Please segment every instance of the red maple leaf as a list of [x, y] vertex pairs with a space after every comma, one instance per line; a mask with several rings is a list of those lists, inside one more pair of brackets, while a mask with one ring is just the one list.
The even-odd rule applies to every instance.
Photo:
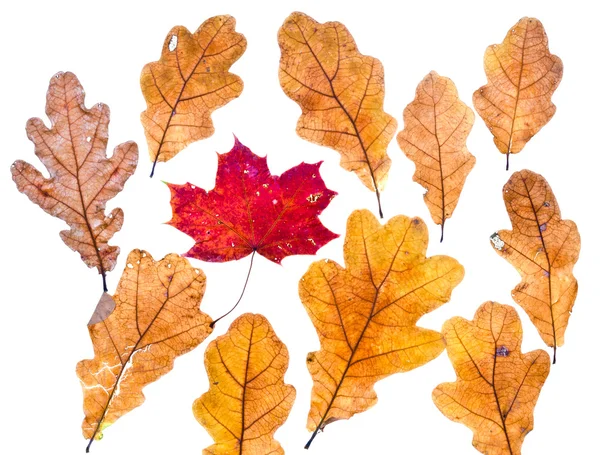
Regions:
[[337, 193], [328, 189], [319, 174], [321, 162], [314, 164], [301, 163], [278, 176], [271, 175], [265, 158], [256, 155], [236, 139], [231, 152], [219, 155], [215, 188], [208, 192], [189, 183], [182, 185], [169, 184], [173, 217], [168, 223], [195, 239], [195, 244], [185, 256], [212, 262], [222, 262], [240, 259], [255, 252], [276, 263], [288, 256], [298, 254], [315, 254], [318, 249], [339, 236], [322, 225], [318, 217]]

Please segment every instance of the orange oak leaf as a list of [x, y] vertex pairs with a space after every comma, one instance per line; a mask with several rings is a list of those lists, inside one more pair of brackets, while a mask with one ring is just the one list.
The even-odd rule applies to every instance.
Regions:
[[522, 281], [513, 289], [512, 297], [525, 310], [546, 344], [554, 349], [554, 363], [556, 359], [556, 348], [564, 344], [564, 335], [577, 293], [578, 284], [571, 270], [578, 259], [581, 242], [576, 224], [572, 221], [562, 219], [557, 201], [547, 181], [540, 175], [528, 170], [524, 170], [513, 174], [503, 188], [504, 201], [513, 229], [512, 231], [503, 230], [493, 234], [490, 239], [497, 253], [503, 257], [519, 271]]
[[234, 321], [225, 335], [219, 337], [210, 343], [205, 354], [205, 364], [211, 388], [193, 403], [193, 411], [198, 422], [205, 427], [215, 441], [213, 445], [203, 450], [203, 455], [227, 455], [234, 454], [245, 455], [284, 454], [284, 450], [272, 436], [287, 418], [295, 398], [295, 390], [293, 386], [285, 384], [283, 377], [288, 366], [289, 357], [287, 349], [276, 335], [265, 316], [246, 313]]
[[278, 34], [281, 56], [279, 72], [280, 83], [285, 93], [300, 105], [302, 112], [297, 124], [297, 134], [308, 141], [336, 149], [341, 155], [341, 166], [346, 170], [355, 172], [365, 186], [376, 192], [381, 217], [380, 191], [384, 189], [391, 163], [387, 153], [387, 147], [397, 129], [397, 121], [383, 110], [384, 88], [384, 77], [383, 66], [378, 59], [360, 54], [353, 38], [345, 26], [338, 22], [319, 23], [303, 13], [294, 12], [285, 21]]
[[416, 168], [413, 180], [422, 185], [426, 190], [424, 199], [435, 223], [441, 225], [441, 243], [444, 235], [444, 226], [447, 219], [451, 217], [456, 206], [466, 179], [475, 164], [475, 158], [466, 148], [466, 141], [474, 122], [474, 112], [459, 99], [457, 90], [450, 78], [442, 77], [432, 70], [417, 86], [415, 99], [404, 109], [404, 119], [405, 129], [398, 134], [397, 141], [407, 157], [415, 163]]
[[522, 328], [517, 312], [510, 306], [487, 301], [479, 307], [472, 322], [456, 316], [444, 324], [443, 333], [447, 346], [447, 351], [457, 376], [457, 382], [440, 384], [433, 392], [433, 401], [440, 411], [450, 419], [468, 426], [473, 432], [473, 447], [487, 455], [520, 455], [524, 438], [533, 428], [533, 411], [542, 387], [549, 373], [550, 363], [547, 353], [541, 349], [524, 354], [521, 352]]
[[209, 137], [215, 132], [211, 117], [213, 111], [241, 95], [243, 83], [240, 77], [229, 72], [230, 67], [239, 59], [246, 49], [246, 39], [242, 34], [235, 32], [235, 19], [227, 15], [213, 17], [204, 22], [193, 35], [185, 27], [176, 26], [168, 34], [164, 43], [160, 60], [145, 65], [142, 71], [140, 84], [147, 104], [147, 110], [141, 113], [141, 121], [144, 127], [149, 149], [150, 157], [153, 162], [151, 177], [154, 173], [156, 163], [168, 161], [188, 145], [193, 142]]
[[144, 400], [142, 389], [148, 384], [155, 381], [172, 369], [175, 358], [193, 349], [211, 333], [210, 317], [200, 311], [199, 306], [205, 291], [205, 275], [201, 270], [193, 268], [187, 260], [175, 254], [170, 254], [160, 261], [154, 261], [150, 254], [144, 251], [133, 250], [128, 257], [126, 266], [114, 296], [104, 295], [88, 326], [95, 353], [94, 359], [80, 361], [77, 366], [77, 373], [83, 389], [85, 417], [82, 426], [84, 438], [89, 439], [88, 451], [94, 439], [101, 439], [103, 431], [123, 415], [142, 404]]
[[564, 66], [560, 58], [550, 53], [548, 46], [548, 39], [541, 22], [534, 18], [525, 17], [512, 27], [501, 44], [488, 46], [485, 53], [484, 64], [488, 84], [474, 92], [473, 101], [475, 108], [494, 136], [494, 142], [501, 153], [506, 154], [506, 169], [509, 169], [509, 156], [520, 152], [528, 141], [553, 117], [557, 107], [551, 102], [551, 97], [561, 81]]
[[326, 260], [313, 263], [299, 283], [300, 297], [318, 333], [321, 343], [321, 351], [308, 353], [307, 364], [314, 381], [311, 407], [308, 418], [308, 429], [314, 432], [305, 448], [309, 447], [317, 432], [336, 420], [346, 419], [373, 406], [378, 401], [373, 387], [376, 382], [394, 373], [409, 371], [426, 363], [438, 356], [444, 349], [444, 342], [440, 333], [419, 327], [415, 324], [425, 314], [437, 308], [450, 299], [451, 291], [463, 279], [464, 269], [456, 260], [447, 256], [425, 257], [429, 236], [426, 226], [419, 218], [396, 216], [382, 227], [368, 210], [354, 211], [348, 219], [344, 251], [345, 268], [332, 261]]
[[40, 118], [32, 118], [27, 123], [26, 129], [28, 137], [35, 145], [35, 153], [49, 172], [50, 178], [46, 178], [34, 166], [18, 159], [11, 167], [12, 177], [19, 191], [27, 195], [29, 199], [48, 213], [65, 221], [71, 229], [60, 233], [62, 240], [73, 250], [78, 252], [87, 267], [96, 267], [103, 278], [104, 291], [106, 291], [106, 273], [114, 268], [120, 247], [108, 245], [108, 241], [122, 228], [124, 216], [120, 208], [113, 209], [108, 216], [104, 213], [106, 202], [116, 196], [136, 169], [138, 157], [138, 146], [131, 141], [118, 145], [110, 158], [106, 157], [110, 111], [107, 105], [99, 103], [88, 110], [84, 104], [84, 90], [74, 73], [59, 72], [51, 79], [47, 93], [46, 112], [51, 122], [51, 129], [47, 128]]

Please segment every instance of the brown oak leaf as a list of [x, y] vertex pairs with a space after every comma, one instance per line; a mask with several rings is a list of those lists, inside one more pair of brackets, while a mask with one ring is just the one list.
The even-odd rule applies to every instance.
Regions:
[[501, 44], [489, 46], [485, 51], [484, 64], [488, 84], [474, 92], [473, 101], [475, 108], [494, 136], [494, 142], [501, 153], [506, 154], [506, 169], [509, 169], [509, 156], [520, 152], [528, 141], [553, 117], [556, 107], [550, 99], [561, 81], [563, 70], [562, 60], [549, 52], [547, 35], [541, 22], [534, 18], [525, 17], [512, 27]]
[[147, 384], [155, 381], [172, 369], [175, 358], [193, 349], [211, 333], [211, 318], [199, 310], [199, 304], [205, 292], [205, 275], [201, 270], [193, 268], [186, 259], [172, 253], [159, 261], [154, 261], [150, 254], [144, 251], [134, 250], [128, 256], [127, 263], [115, 294], [112, 298], [105, 293], [88, 326], [95, 353], [94, 359], [80, 361], [77, 366], [77, 373], [83, 389], [85, 417], [82, 426], [84, 438], [89, 439], [88, 451], [94, 439], [101, 439], [103, 431], [123, 415], [141, 405], [145, 399], [142, 390]]
[[294, 12], [285, 21], [278, 34], [281, 56], [279, 72], [280, 83], [285, 93], [300, 105], [302, 114], [298, 121], [296, 130], [299, 136], [309, 141], [335, 149], [341, 154], [341, 165], [344, 169], [355, 172], [365, 186], [376, 192], [381, 217], [380, 191], [384, 189], [391, 163], [387, 153], [387, 147], [397, 129], [397, 121], [383, 110], [384, 90], [384, 75], [382, 63], [377, 59], [360, 53], [353, 38], [345, 26], [338, 22], [319, 23], [303, 13]]
[[472, 322], [459, 317], [452, 318], [443, 325], [443, 333], [447, 346], [447, 351], [457, 376], [457, 382], [440, 384], [433, 392], [433, 401], [440, 411], [450, 419], [468, 426], [473, 432], [473, 447], [487, 455], [520, 455], [525, 436], [533, 429], [533, 411], [542, 387], [549, 373], [550, 363], [547, 353], [540, 349], [525, 354], [521, 352], [522, 329], [518, 314], [512, 307], [492, 302], [487, 302], [478, 309]]
[[103, 279], [104, 291], [106, 291], [106, 273], [114, 268], [119, 251], [118, 247], [108, 245], [108, 241], [122, 227], [124, 216], [120, 208], [113, 209], [108, 216], [104, 213], [106, 202], [118, 194], [137, 167], [138, 153], [137, 145], [131, 141], [118, 145], [110, 158], [106, 157], [110, 111], [107, 105], [99, 103], [88, 110], [84, 104], [84, 90], [75, 74], [59, 72], [51, 79], [47, 93], [46, 112], [51, 122], [51, 129], [47, 128], [41, 119], [33, 118], [28, 121], [26, 129], [28, 137], [35, 145], [35, 153], [47, 169], [50, 177], [46, 178], [35, 167], [19, 159], [11, 167], [12, 177], [19, 191], [27, 195], [29, 199], [48, 213], [65, 221], [71, 229], [60, 233], [62, 240], [73, 250], [78, 252], [86, 265], [97, 268]]
[[300, 297], [318, 333], [321, 343], [321, 350], [308, 354], [307, 364], [314, 381], [311, 407], [308, 418], [308, 429], [314, 432], [306, 447], [307, 449], [319, 430], [337, 420], [346, 419], [373, 406], [378, 401], [373, 387], [376, 382], [392, 374], [412, 370], [437, 357], [444, 349], [444, 342], [440, 333], [416, 326], [421, 316], [437, 308], [450, 299], [451, 291], [463, 279], [464, 269], [456, 260], [447, 256], [426, 257], [428, 234], [425, 223], [418, 218], [409, 218], [399, 214], [382, 227], [368, 210], [354, 211], [348, 219], [344, 251], [345, 268], [332, 261], [324, 260], [312, 264], [299, 283]]
[[153, 162], [151, 177], [154, 173], [156, 163], [168, 161], [191, 143], [211, 136], [215, 132], [211, 117], [213, 111], [223, 106], [240, 95], [243, 88], [241, 77], [229, 72], [230, 67], [239, 59], [246, 49], [246, 40], [243, 34], [235, 32], [235, 19], [227, 14], [207, 19], [193, 35], [185, 27], [176, 26], [168, 34], [164, 43], [160, 60], [145, 65], [142, 71], [140, 84], [147, 104], [147, 110], [141, 113], [141, 121], [144, 127], [149, 149], [150, 157]]
[[576, 224], [572, 221], [562, 219], [557, 201], [547, 181], [540, 175], [528, 170], [524, 170], [513, 174], [503, 188], [504, 201], [513, 229], [512, 231], [503, 230], [493, 234], [490, 239], [497, 253], [511, 263], [520, 273], [522, 280], [514, 289], [512, 293], [513, 299], [525, 310], [546, 344], [554, 349], [554, 363], [556, 359], [556, 348], [564, 344], [564, 335], [577, 293], [578, 284], [571, 270], [578, 259], [581, 242]]
[[227, 333], [210, 343], [205, 354], [205, 364], [211, 388], [193, 403], [193, 411], [198, 422], [205, 427], [215, 441], [214, 445], [203, 450], [203, 455], [225, 455], [234, 454], [245, 455], [284, 454], [284, 450], [273, 437], [274, 432], [285, 422], [295, 399], [295, 390], [293, 386], [285, 384], [283, 378], [288, 366], [289, 357], [287, 349], [276, 335], [265, 316], [246, 313], [232, 323]]
[[407, 157], [415, 163], [416, 168], [413, 180], [422, 185], [426, 190], [424, 199], [435, 223], [441, 225], [441, 242], [444, 236], [444, 226], [447, 219], [451, 217], [456, 206], [466, 179], [475, 164], [475, 158], [466, 148], [466, 141], [474, 122], [474, 112], [459, 99], [457, 90], [450, 78], [442, 77], [432, 70], [417, 86], [415, 99], [404, 109], [404, 120], [405, 128], [397, 135], [397, 141]]

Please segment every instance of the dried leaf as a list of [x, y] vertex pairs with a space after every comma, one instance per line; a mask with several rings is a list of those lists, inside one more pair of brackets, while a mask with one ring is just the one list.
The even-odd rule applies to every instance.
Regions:
[[110, 158], [106, 157], [110, 111], [107, 105], [98, 103], [89, 110], [85, 108], [83, 88], [74, 73], [58, 73], [51, 79], [47, 95], [46, 112], [52, 125], [49, 130], [40, 118], [32, 118], [27, 123], [27, 135], [35, 145], [35, 152], [49, 172], [50, 178], [45, 178], [35, 167], [19, 159], [11, 167], [12, 177], [19, 191], [27, 195], [29, 199], [48, 213], [65, 221], [71, 229], [60, 233], [62, 240], [73, 250], [80, 253], [82, 259], [88, 267], [96, 267], [103, 278], [105, 292], [106, 288], [105, 274], [114, 268], [119, 251], [118, 247], [108, 245], [108, 241], [122, 227], [124, 215], [120, 208], [114, 209], [107, 217], [104, 213], [106, 202], [118, 194], [137, 166], [138, 152], [137, 145], [131, 141], [118, 145]]
[[302, 112], [297, 124], [297, 133], [306, 140], [335, 149], [341, 154], [341, 167], [354, 172], [368, 188], [376, 192], [381, 217], [380, 191], [384, 188], [391, 162], [387, 154], [387, 147], [397, 128], [397, 121], [383, 111], [384, 87], [384, 74], [381, 62], [375, 58], [363, 55], [358, 50], [354, 40], [345, 26], [338, 22], [319, 23], [303, 13], [294, 12], [286, 19], [278, 34], [281, 55], [279, 75], [281, 85], [285, 93], [300, 105]]
[[213, 331], [209, 327], [211, 318], [200, 311], [199, 306], [205, 291], [205, 276], [203, 272], [192, 267], [187, 260], [171, 253], [157, 263], [146, 251], [133, 250], [128, 257], [126, 266], [113, 299], [115, 303], [114, 311], [98, 323], [89, 325], [90, 336], [94, 346], [95, 359], [79, 361], [76, 371], [83, 389], [85, 418], [82, 425], [84, 438], [89, 439], [88, 450], [94, 439], [101, 439], [103, 431], [123, 415], [142, 404], [144, 400], [142, 389], [148, 384], [155, 381], [172, 369], [175, 358], [193, 349]]
[[272, 436], [287, 418], [295, 398], [295, 390], [293, 386], [285, 384], [283, 377], [288, 366], [289, 357], [287, 349], [274, 332], [265, 316], [246, 313], [233, 322], [226, 334], [211, 342], [205, 353], [205, 364], [210, 383], [210, 389], [193, 403], [193, 411], [198, 422], [205, 427], [215, 441], [214, 445], [204, 449], [203, 455], [228, 455], [233, 453], [243, 455], [284, 454], [284, 450]]
[[191, 143], [211, 136], [215, 132], [210, 115], [213, 111], [223, 106], [240, 95], [243, 88], [243, 81], [236, 75], [227, 71], [239, 59], [246, 49], [246, 38], [235, 31], [235, 19], [227, 15], [213, 17], [204, 22], [193, 35], [185, 27], [179, 26], [173, 28], [165, 39], [160, 60], [146, 65], [143, 69], [140, 83], [147, 105], [147, 110], [141, 113], [141, 120], [144, 127], [149, 149], [150, 157], [153, 161], [152, 176], [157, 162], [164, 162], [169, 160]]
[[212, 262], [221, 262], [240, 259], [255, 252], [278, 264], [286, 256], [298, 254], [315, 254], [318, 249], [338, 236], [323, 226], [317, 217], [337, 193], [327, 189], [319, 173], [320, 163], [310, 164], [303, 163], [283, 173], [280, 177], [271, 175], [265, 158], [256, 155], [236, 139], [233, 149], [228, 153], [220, 154], [215, 188], [207, 192], [191, 184], [180, 185], [170, 184], [173, 217], [168, 223], [195, 239], [195, 245], [187, 252], [186, 256]]
[[395, 216], [383, 227], [368, 210], [354, 211], [348, 220], [344, 252], [346, 270], [333, 261], [325, 260], [313, 263], [298, 285], [300, 297], [316, 328], [321, 342], [321, 350], [308, 354], [307, 364], [314, 381], [311, 407], [308, 419], [308, 429], [314, 432], [307, 448], [319, 430], [335, 420], [346, 419], [373, 406], [377, 399], [373, 386], [377, 381], [397, 372], [405, 372], [425, 364], [439, 355], [444, 349], [444, 342], [440, 333], [415, 326], [420, 317], [448, 301], [452, 290], [462, 280], [464, 269], [455, 259], [445, 256], [425, 257], [428, 240], [427, 226], [418, 218]]
[[513, 227], [512, 231], [500, 231], [491, 235], [491, 242], [497, 253], [511, 263], [521, 274], [522, 280], [514, 289], [512, 293], [513, 299], [525, 310], [546, 344], [554, 349], [554, 361], [556, 361], [556, 347], [564, 344], [564, 335], [577, 293], [578, 284], [571, 270], [578, 259], [581, 242], [576, 223], [561, 219], [560, 209], [550, 186], [542, 176], [528, 170], [524, 170], [513, 174], [503, 189], [505, 205]]
[[548, 46], [548, 38], [540, 21], [534, 18], [525, 17], [512, 27], [501, 44], [488, 46], [485, 53], [484, 64], [488, 84], [474, 92], [473, 101], [475, 108], [494, 136], [494, 142], [501, 153], [506, 154], [506, 169], [508, 170], [510, 154], [519, 153], [525, 145], [554, 115], [556, 107], [551, 101], [551, 97], [561, 81], [564, 66], [560, 58], [550, 53]]
[[458, 316], [444, 323], [443, 330], [449, 356], [457, 375], [457, 382], [440, 384], [433, 392], [434, 403], [446, 417], [469, 427], [474, 432], [473, 447], [487, 455], [520, 455], [524, 438], [533, 428], [533, 411], [541, 389], [550, 370], [549, 356], [542, 349], [523, 354], [521, 350], [522, 329], [518, 314], [511, 306], [486, 301], [478, 310], [472, 323]]
[[415, 100], [404, 109], [404, 120], [405, 128], [397, 136], [398, 143], [408, 158], [415, 163], [416, 168], [413, 180], [422, 185], [426, 190], [424, 199], [435, 223], [441, 225], [441, 242], [443, 239], [445, 221], [452, 216], [466, 179], [475, 164], [475, 157], [470, 154], [466, 146], [466, 140], [471, 130], [474, 120], [473, 111], [459, 99], [455, 85], [449, 78], [443, 77], [432, 71], [417, 86]]

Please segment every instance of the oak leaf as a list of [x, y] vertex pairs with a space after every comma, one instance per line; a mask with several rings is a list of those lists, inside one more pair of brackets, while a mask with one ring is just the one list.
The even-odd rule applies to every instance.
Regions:
[[387, 153], [387, 147], [397, 129], [397, 121], [383, 110], [384, 90], [384, 75], [382, 63], [377, 59], [360, 53], [353, 38], [345, 26], [338, 22], [319, 23], [303, 13], [294, 12], [285, 21], [278, 34], [281, 56], [279, 72], [280, 83], [285, 93], [300, 105], [302, 114], [298, 121], [296, 130], [299, 136], [309, 141], [335, 149], [341, 154], [341, 166], [346, 170], [355, 172], [365, 186], [376, 192], [381, 217], [380, 191], [384, 189], [391, 163]]
[[551, 102], [551, 97], [561, 81], [563, 70], [562, 60], [549, 52], [547, 35], [541, 22], [534, 18], [525, 17], [512, 27], [501, 44], [488, 46], [485, 53], [484, 64], [488, 84], [474, 92], [473, 101], [475, 108], [494, 136], [494, 142], [501, 153], [506, 154], [506, 169], [509, 169], [509, 156], [520, 152], [528, 141], [553, 117], [557, 107]]
[[581, 242], [576, 224], [572, 221], [562, 219], [557, 201], [547, 181], [540, 175], [528, 170], [524, 170], [513, 174], [503, 188], [503, 194], [505, 205], [513, 227], [512, 231], [503, 230], [493, 234], [490, 239], [497, 253], [503, 257], [519, 271], [522, 281], [513, 289], [512, 297], [525, 310], [546, 344], [554, 349], [554, 363], [556, 359], [556, 348], [564, 344], [564, 335], [577, 293], [578, 284], [571, 270], [578, 259]]
[[149, 149], [150, 157], [153, 162], [151, 177], [154, 173], [156, 163], [169, 160], [191, 143], [211, 136], [214, 132], [211, 116], [213, 111], [241, 95], [243, 83], [240, 77], [229, 72], [229, 68], [239, 59], [246, 49], [246, 38], [235, 31], [235, 19], [227, 15], [213, 17], [204, 22], [194, 34], [190, 33], [185, 27], [179, 26], [173, 28], [165, 39], [160, 60], [145, 65], [142, 71], [140, 84], [147, 104], [147, 110], [141, 113], [141, 121], [144, 127]]
[[205, 275], [201, 270], [193, 268], [187, 260], [175, 254], [170, 254], [160, 261], [156, 261], [145, 251], [133, 250], [128, 257], [126, 266], [114, 296], [104, 295], [88, 326], [95, 353], [94, 359], [80, 361], [77, 366], [77, 373], [83, 389], [85, 417], [82, 426], [83, 436], [89, 440], [88, 451], [94, 439], [101, 439], [103, 431], [123, 415], [142, 404], [144, 400], [142, 389], [148, 384], [155, 381], [172, 369], [175, 358], [193, 349], [211, 333], [210, 317], [200, 311], [199, 306], [205, 291]]
[[59, 72], [51, 79], [47, 94], [46, 113], [51, 122], [51, 129], [47, 128], [40, 118], [32, 118], [27, 123], [26, 129], [28, 137], [35, 145], [35, 154], [48, 170], [49, 178], [45, 178], [35, 167], [18, 159], [11, 167], [12, 177], [19, 191], [27, 195], [29, 199], [50, 214], [65, 221], [71, 229], [59, 233], [62, 239], [72, 250], [77, 251], [87, 266], [97, 268], [103, 279], [104, 291], [106, 291], [106, 273], [114, 268], [119, 251], [118, 247], [108, 245], [108, 241], [122, 227], [124, 216], [120, 208], [113, 209], [108, 216], [104, 213], [106, 202], [118, 194], [137, 167], [138, 152], [137, 145], [131, 141], [118, 145], [110, 158], [106, 157], [110, 111], [107, 105], [99, 103], [88, 110], [84, 104], [84, 90], [75, 74]]
[[295, 390], [293, 386], [285, 384], [283, 378], [288, 366], [289, 357], [287, 349], [276, 335], [265, 316], [246, 313], [232, 323], [227, 333], [210, 343], [205, 354], [205, 364], [211, 388], [193, 403], [193, 411], [198, 422], [205, 427], [215, 441], [214, 445], [203, 450], [203, 455], [225, 455], [234, 454], [247, 455], [284, 454], [284, 450], [272, 435], [285, 422], [295, 399]]
[[464, 269], [456, 260], [447, 256], [425, 257], [429, 236], [426, 226], [419, 218], [396, 216], [382, 227], [368, 210], [354, 211], [348, 219], [344, 250], [345, 268], [332, 261], [326, 260], [313, 263], [299, 283], [300, 297], [318, 333], [321, 343], [321, 351], [308, 353], [307, 364], [314, 381], [311, 407], [308, 418], [308, 429], [314, 433], [307, 445], [307, 449], [318, 431], [336, 420], [346, 419], [373, 406], [377, 399], [373, 386], [377, 381], [395, 373], [408, 371], [424, 364], [438, 356], [444, 349], [444, 342], [440, 333], [415, 326], [421, 317], [449, 300], [452, 289], [463, 279]]
[[440, 384], [433, 392], [433, 401], [443, 414], [450, 419], [468, 426], [474, 433], [473, 444], [476, 449], [487, 455], [520, 455], [524, 438], [533, 428], [533, 411], [541, 389], [549, 373], [550, 363], [547, 353], [541, 349], [524, 354], [521, 351], [522, 329], [518, 314], [512, 307], [492, 302], [487, 302], [478, 309], [472, 322], [459, 317], [452, 318], [443, 325], [443, 333], [447, 346], [447, 351], [457, 375], [457, 382]]
[[417, 86], [415, 99], [404, 109], [404, 120], [405, 128], [397, 135], [397, 141], [407, 157], [415, 163], [416, 168], [413, 180], [422, 185], [426, 190], [424, 199], [435, 223], [441, 225], [441, 242], [444, 235], [444, 226], [447, 219], [451, 217], [456, 206], [466, 179], [475, 164], [475, 158], [466, 148], [466, 141], [474, 122], [474, 112], [459, 99], [457, 90], [450, 78], [442, 77], [432, 70]]
[[215, 188], [208, 192], [189, 183], [183, 185], [169, 184], [173, 217], [168, 223], [193, 238], [197, 242], [185, 255], [213, 263], [240, 259], [255, 252], [278, 264], [286, 256], [298, 254], [315, 254], [318, 249], [338, 236], [323, 226], [318, 217], [337, 193], [327, 189], [319, 173], [320, 164], [301, 164], [288, 170], [280, 176], [272, 176], [267, 166], [266, 158], [259, 157], [236, 139], [231, 152], [219, 155]]

